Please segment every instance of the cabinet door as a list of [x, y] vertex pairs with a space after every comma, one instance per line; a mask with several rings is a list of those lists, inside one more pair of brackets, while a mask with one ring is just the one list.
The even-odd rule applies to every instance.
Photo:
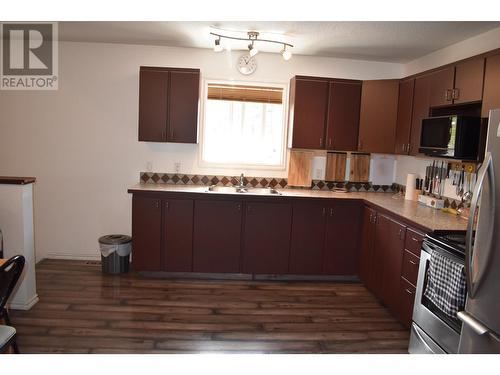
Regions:
[[169, 73], [165, 70], [147, 70], [142, 67], [140, 71], [139, 90], [139, 133], [138, 135], [139, 141], [149, 141], [162, 142], [166, 141], [167, 125], [167, 97]]
[[137, 195], [134, 195], [132, 201], [132, 245], [133, 249], [132, 262], [134, 270], [139, 271], [162, 271], [161, 252], [161, 237], [162, 229], [161, 221], [162, 211], [160, 199]]
[[452, 104], [452, 93], [454, 85], [454, 78], [455, 68], [452, 66], [437, 71], [429, 74], [430, 80], [430, 107], [450, 105]]
[[394, 154], [395, 142], [395, 134], [397, 117], [398, 97], [399, 84], [397, 80], [379, 80], [375, 81], [364, 81], [362, 89], [359, 130], [358, 151]]
[[195, 200], [194, 217], [193, 240], [193, 272], [235, 273], [240, 271], [240, 255], [242, 204], [240, 201], [214, 200]]
[[428, 75], [416, 77], [415, 81], [413, 105], [413, 111], [411, 124], [410, 143], [410, 149], [409, 151], [410, 155], [417, 155], [419, 154], [422, 120], [425, 118], [429, 117], [429, 110], [430, 106], [429, 102], [430, 86], [430, 76]]
[[324, 148], [325, 138], [325, 130], [328, 95], [328, 81], [300, 78], [294, 78], [292, 81], [292, 88], [290, 96], [290, 114], [293, 120], [293, 125], [292, 148], [318, 149]]
[[396, 132], [395, 153], [405, 155], [409, 153], [410, 135], [412, 122], [413, 100], [415, 81], [413, 78], [401, 82], [399, 85], [399, 95], [398, 104], [397, 121]]
[[290, 204], [255, 202], [248, 202], [246, 205], [244, 238], [243, 243], [243, 256], [242, 269], [243, 273], [258, 274], [283, 274], [287, 273], [290, 247], [290, 240], [292, 209]]
[[361, 247], [361, 251], [359, 273], [360, 278], [367, 288], [372, 291], [375, 291], [376, 287], [374, 289], [375, 266], [374, 253], [375, 229], [376, 211], [370, 208], [365, 206], [362, 213]]
[[168, 142], [187, 143], [197, 143], [198, 123], [199, 91], [199, 83], [200, 75], [199, 71], [181, 70], [174, 70], [170, 72], [169, 92], [168, 121], [169, 126], [168, 133]]
[[326, 148], [330, 150], [345, 151], [352, 151], [357, 149], [359, 125], [359, 118], [361, 94], [361, 82], [330, 82], [329, 87], [329, 101], [328, 112], [327, 133]]
[[324, 273], [331, 275], [357, 275], [359, 267], [359, 251], [361, 220], [362, 207], [360, 203], [356, 202], [338, 202], [328, 207], [327, 212], [324, 258]]
[[395, 315], [399, 310], [399, 286], [402, 270], [402, 265], [405, 239], [406, 227], [400, 223], [387, 216], [378, 214], [377, 219], [377, 236], [376, 247], [378, 247], [376, 261], [381, 263], [380, 269], [381, 273], [378, 286], [378, 292], [382, 300]]
[[306, 203], [298, 202], [293, 204], [292, 225], [289, 271], [290, 274], [321, 274], [323, 269], [323, 255], [325, 227], [326, 208], [324, 203]]
[[399, 287], [399, 309], [397, 315], [400, 322], [407, 327], [410, 327], [412, 319], [416, 288], [411, 284], [407, 282], [404, 278], [401, 277]]
[[500, 91], [499, 87], [500, 77], [500, 54], [486, 58], [486, 61], [484, 83], [484, 88], [482, 106], [482, 117], [489, 117], [489, 110], [496, 109], [500, 108]]
[[163, 201], [164, 209], [164, 239], [163, 256], [164, 270], [171, 272], [188, 272], [192, 271], [192, 255], [193, 209], [193, 200], [183, 199], [169, 199]]
[[483, 93], [484, 63], [485, 63], [484, 58], [479, 58], [470, 60], [457, 64], [455, 68], [455, 88], [453, 92], [453, 103], [458, 104], [481, 101]]

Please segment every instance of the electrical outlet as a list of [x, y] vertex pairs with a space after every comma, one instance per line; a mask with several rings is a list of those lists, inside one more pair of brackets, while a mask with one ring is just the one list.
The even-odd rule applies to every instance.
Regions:
[[147, 161], [146, 166], [146, 171], [148, 172], [152, 172], [153, 170], [153, 165], [152, 161]]
[[181, 165], [181, 163], [179, 162], [175, 162], [174, 165], [175, 171], [176, 173], [180, 173]]

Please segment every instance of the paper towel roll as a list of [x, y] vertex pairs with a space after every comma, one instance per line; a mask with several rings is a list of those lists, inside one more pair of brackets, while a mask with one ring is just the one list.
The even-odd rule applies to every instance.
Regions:
[[405, 198], [407, 200], [414, 200], [416, 187], [415, 185], [416, 183], [416, 175], [412, 173], [411, 173], [407, 175], [406, 185]]

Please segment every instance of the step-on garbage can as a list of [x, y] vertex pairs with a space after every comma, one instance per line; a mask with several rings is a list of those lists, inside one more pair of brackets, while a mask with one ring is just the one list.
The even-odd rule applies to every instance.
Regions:
[[131, 248], [131, 242], [132, 240], [130, 236], [118, 234], [111, 234], [100, 237], [98, 241], [100, 246], [101, 255], [102, 273], [115, 274], [125, 273], [129, 271], [129, 267]]

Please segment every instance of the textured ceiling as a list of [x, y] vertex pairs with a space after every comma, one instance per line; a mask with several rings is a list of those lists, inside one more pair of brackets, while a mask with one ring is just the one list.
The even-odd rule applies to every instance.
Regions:
[[[242, 22], [224, 21], [222, 22], [59, 22], [59, 40], [70, 41], [137, 44], [205, 48], [213, 48], [214, 38], [208, 32], [222, 29], [235, 36], [245, 36], [245, 31], [254, 30], [261, 32], [260, 37], [285, 41], [294, 45], [293, 54], [348, 58], [392, 62], [407, 62], [437, 50], [500, 26], [500, 22], [281, 22]], [[278, 45], [258, 44], [259, 50], [266, 52], [278, 52], [282, 47]], [[248, 43], [235, 41], [229, 46], [233, 49], [244, 49]]]

